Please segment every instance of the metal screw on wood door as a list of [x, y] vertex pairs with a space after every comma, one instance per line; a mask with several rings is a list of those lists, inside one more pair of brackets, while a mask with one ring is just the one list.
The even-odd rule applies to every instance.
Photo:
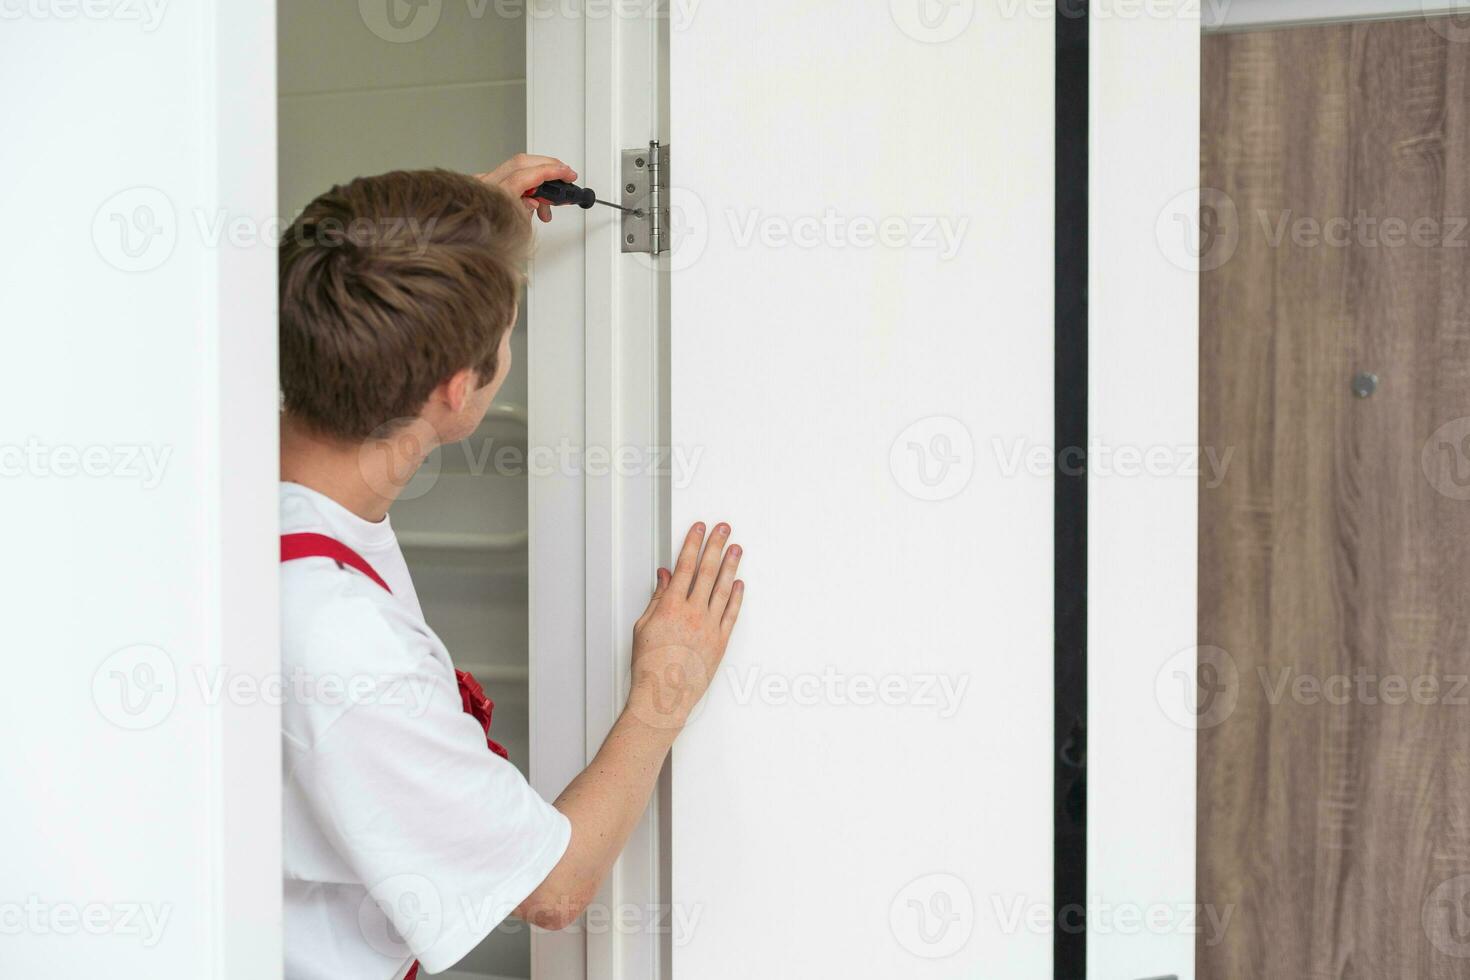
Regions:
[[1370, 397], [1375, 392], [1379, 382], [1378, 376], [1372, 373], [1362, 372], [1354, 376], [1351, 383], [1351, 389], [1356, 396], [1361, 399]]

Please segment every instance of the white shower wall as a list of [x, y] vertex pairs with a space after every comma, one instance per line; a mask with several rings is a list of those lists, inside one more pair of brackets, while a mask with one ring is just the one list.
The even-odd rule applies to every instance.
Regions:
[[[416, 8], [403, 30], [368, 23], [357, 3], [281, 0], [278, 15], [280, 214], [288, 222], [315, 196], [336, 183], [389, 170], [439, 167], [464, 172], [483, 172], [526, 147], [525, 23], [518, 4], [431, 4]], [[439, 449], [391, 512], [430, 626], [444, 639], [457, 665], [476, 674], [496, 704], [493, 732], [524, 772], [528, 762], [526, 480], [515, 461], [525, 448], [526, 350], [523, 317], [512, 340], [514, 365], [492, 415], [471, 440]], [[510, 921], [458, 966], [456, 977], [529, 977], [528, 928]]]

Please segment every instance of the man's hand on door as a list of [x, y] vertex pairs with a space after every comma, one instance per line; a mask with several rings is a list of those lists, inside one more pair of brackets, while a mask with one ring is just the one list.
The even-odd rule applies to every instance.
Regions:
[[658, 583], [647, 609], [635, 625], [632, 658], [633, 683], [628, 705], [638, 718], [656, 727], [681, 728], [707, 689], [722, 660], [741, 607], [745, 585], [735, 577], [742, 554], [740, 545], [727, 545], [731, 531], [728, 524], [718, 523], [705, 541], [705, 526], [698, 522], [689, 530], [672, 574], [659, 568]]
[[572, 823], [571, 843], [549, 876], [514, 910], [517, 917], [546, 929], [563, 929], [575, 922], [594, 897], [645, 809], [669, 750], [720, 663], [740, 609], [744, 585], [734, 577], [742, 554], [738, 545], [726, 547], [731, 528], [721, 522], [705, 541], [705, 525], [696, 523], [686, 537], [673, 573], [658, 569], [657, 586], [648, 607], [634, 627], [633, 682], [627, 709], [620, 715], [591, 764], [559, 796], [555, 805]]

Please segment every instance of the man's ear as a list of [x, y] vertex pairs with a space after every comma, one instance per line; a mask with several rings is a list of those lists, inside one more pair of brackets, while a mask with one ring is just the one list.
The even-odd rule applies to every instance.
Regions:
[[434, 394], [440, 399], [451, 414], [458, 415], [463, 411], [471, 395], [477, 388], [478, 376], [474, 368], [464, 368], [451, 376], [438, 387]]

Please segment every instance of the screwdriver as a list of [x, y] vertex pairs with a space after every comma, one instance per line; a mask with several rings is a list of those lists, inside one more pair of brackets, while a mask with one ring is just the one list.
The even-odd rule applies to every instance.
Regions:
[[643, 215], [642, 209], [632, 209], [598, 199], [593, 190], [563, 180], [548, 180], [525, 194], [527, 198], [554, 206], [574, 204], [583, 209], [589, 209], [595, 204], [600, 204], [639, 216]]

